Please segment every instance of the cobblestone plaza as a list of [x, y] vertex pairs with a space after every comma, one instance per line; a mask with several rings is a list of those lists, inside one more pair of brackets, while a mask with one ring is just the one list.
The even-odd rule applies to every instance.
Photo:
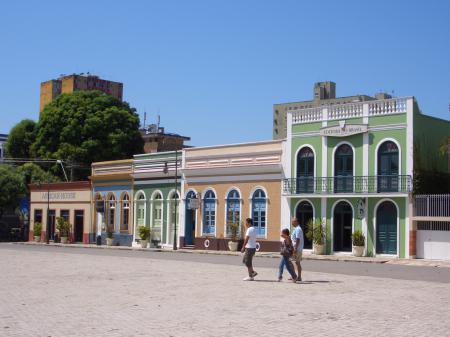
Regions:
[[[276, 268], [261, 267], [263, 260], [256, 260], [257, 282], [241, 282], [245, 272], [238, 257], [230, 257], [232, 264], [194, 262], [196, 254], [192, 254], [192, 261], [177, 261], [170, 258], [153, 258], [151, 253], [138, 251], [127, 253], [119, 252], [97, 253], [92, 249], [76, 249], [52, 247], [32, 250], [14, 245], [3, 245], [0, 250], [0, 336], [244, 336], [325, 336], [330, 335], [407, 336], [445, 336], [450, 332], [450, 322], [444, 317], [450, 317], [450, 287], [449, 283], [416, 281], [310, 272], [306, 270], [303, 283], [293, 284], [287, 281], [276, 283]], [[165, 253], [169, 257], [175, 253]], [[370, 269], [372, 264], [364, 264]]]

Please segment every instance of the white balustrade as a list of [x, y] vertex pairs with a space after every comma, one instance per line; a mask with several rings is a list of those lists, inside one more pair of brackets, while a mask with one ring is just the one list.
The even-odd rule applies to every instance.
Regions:
[[348, 104], [341, 104], [343, 105], [338, 104], [330, 106], [328, 112], [328, 120], [344, 119], [362, 117], [363, 113], [363, 104], [361, 103], [350, 103]]
[[317, 108], [300, 109], [296, 110], [292, 110], [292, 120], [293, 124], [299, 124], [311, 122], [320, 121], [322, 120], [322, 107], [315, 107]]
[[325, 105], [312, 108], [287, 110], [292, 114], [292, 124], [301, 124], [322, 121], [324, 117], [321, 110], [328, 109], [327, 120], [338, 120], [363, 117], [363, 107], [364, 105], [368, 106], [369, 116], [376, 116], [402, 113], [406, 113], [407, 109], [407, 98], [395, 98], [391, 99], [386, 99], [382, 100], [358, 102], [342, 104]]
[[369, 102], [369, 116], [373, 116], [390, 114], [401, 113], [405, 113], [407, 108], [406, 99], [404, 98], [395, 98], [397, 99], [378, 100], [380, 101]]

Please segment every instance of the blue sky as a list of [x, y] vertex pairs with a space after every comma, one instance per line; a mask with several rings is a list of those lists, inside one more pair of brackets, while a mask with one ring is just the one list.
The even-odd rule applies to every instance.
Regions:
[[393, 92], [397, 96], [416, 96], [424, 113], [448, 119], [450, 98], [450, 1], [278, 1], [130, 1], [7, 1], [0, 3], [1, 68], [0, 133], [7, 133], [14, 124], [24, 118], [38, 119], [40, 82], [65, 74], [90, 72], [103, 78], [124, 82], [124, 98], [142, 114], [146, 110], [150, 121], [155, 121], [158, 112], [167, 131], [180, 133], [192, 137], [191, 145], [208, 145], [270, 139], [272, 135], [272, 104], [311, 99], [313, 82], [331, 80], [337, 82], [337, 95], [374, 94], [379, 91]]

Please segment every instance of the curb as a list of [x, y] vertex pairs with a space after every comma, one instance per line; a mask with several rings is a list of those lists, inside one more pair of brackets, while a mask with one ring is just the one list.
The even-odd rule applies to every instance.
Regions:
[[[411, 259], [365, 257], [355, 257], [348, 255], [315, 255], [307, 253], [303, 255], [303, 260], [314, 261], [352, 262], [357, 263], [380, 264], [385, 264], [420, 267], [450, 268], [450, 261], [433, 260]], [[94, 244], [72, 244], [50, 243], [49, 246], [65, 248], [92, 249], [109, 249], [148, 252], [156, 252], [178, 254], [204, 254], [228, 256], [241, 256], [241, 252], [203, 250], [179, 249], [175, 251], [171, 249], [157, 248], [146, 248], [122, 246], [110, 246], [102, 245], [98, 246]], [[279, 252], [262, 252], [260, 253], [256, 253], [256, 257], [267, 258], [279, 258]], [[13, 242], [9, 244], [37, 246], [48, 246], [44, 243], [28, 242]]]

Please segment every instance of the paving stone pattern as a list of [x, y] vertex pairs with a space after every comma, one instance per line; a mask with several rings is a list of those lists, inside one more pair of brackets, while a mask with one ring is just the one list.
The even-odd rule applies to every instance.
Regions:
[[256, 268], [259, 274], [256, 282], [242, 282], [246, 270], [241, 266], [155, 259], [66, 253], [62, 250], [53, 252], [1, 249], [0, 256], [0, 336], [217, 336], [450, 336], [450, 284], [306, 272], [302, 284], [287, 282], [276, 283], [276, 269]]

